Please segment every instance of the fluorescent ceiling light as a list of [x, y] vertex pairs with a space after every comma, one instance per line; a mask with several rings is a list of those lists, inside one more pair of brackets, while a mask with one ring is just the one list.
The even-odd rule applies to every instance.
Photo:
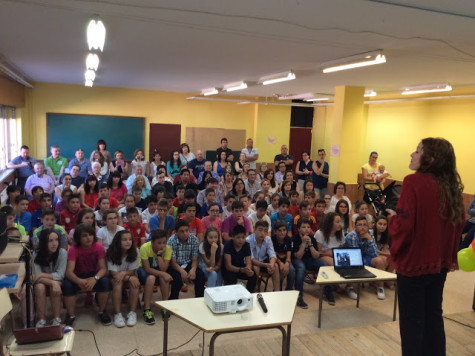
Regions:
[[366, 90], [365, 89], [364, 97], [373, 97], [377, 96], [377, 94], [374, 90], [370, 89]]
[[435, 92], [440, 92], [451, 91], [452, 87], [447, 83], [434, 83], [430, 84], [417, 85], [402, 87], [401, 90], [401, 94], [406, 95], [417, 94]]
[[247, 84], [245, 82], [241, 81], [242, 82], [237, 82], [224, 85], [223, 90], [229, 92], [238, 90], [245, 89], [247, 88]]
[[261, 77], [258, 82], [260, 84], [267, 85], [282, 82], [296, 79], [296, 78], [295, 74], [291, 71], [287, 71], [285, 72], [279, 73], [267, 76]]
[[218, 90], [215, 88], [206, 88], [208, 89], [203, 89], [201, 92], [202, 95], [206, 96], [218, 94]]
[[326, 101], [331, 99], [328, 97], [317, 97], [315, 98], [310, 98], [305, 100], [308, 102], [322, 101]]
[[95, 71], [97, 71], [99, 63], [99, 58], [97, 54], [93, 53], [89, 53], [86, 59], [86, 67], [87, 69], [91, 69]]
[[301, 94], [291, 94], [279, 96], [278, 97], [279, 100], [304, 100], [309, 99], [314, 97], [316, 95], [313, 93], [305, 93]]
[[91, 20], [88, 26], [87, 31], [87, 41], [89, 46], [89, 50], [93, 49], [103, 51], [105, 40], [106, 30], [104, 25], [101, 20]]
[[323, 73], [327, 73], [344, 70], [356, 68], [373, 65], [379, 64], [386, 63], [386, 58], [380, 51], [376, 51], [363, 54], [345, 58], [329, 62], [323, 63]]

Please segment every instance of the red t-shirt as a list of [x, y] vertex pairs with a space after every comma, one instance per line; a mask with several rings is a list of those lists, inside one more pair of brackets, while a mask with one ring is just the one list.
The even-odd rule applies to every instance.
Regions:
[[85, 204], [93, 209], [95, 208], [94, 202], [98, 199], [99, 194], [97, 193], [88, 193], [90, 194], [85, 194]]
[[185, 200], [184, 199], [180, 202], [178, 198], [179, 197], [177, 197], [173, 199], [173, 206], [177, 207], [177, 209], [180, 205], [180, 204], [184, 203]]
[[[315, 218], [314, 216], [310, 215], [310, 218], [307, 220], [310, 220], [310, 224], [313, 234], [318, 230], [318, 226], [319, 226], [318, 222]], [[292, 231], [294, 235], [298, 234], [298, 230], [297, 226], [298, 222], [302, 219], [300, 215], [297, 215], [293, 220], [293, 222]]]
[[[191, 223], [190, 224], [189, 228], [189, 232], [196, 236], [200, 233], [204, 233], [204, 228], [202, 223], [201, 220], [195, 217]], [[183, 219], [185, 219], [185, 217], [180, 218]]]
[[299, 215], [299, 206], [297, 205], [289, 205], [288, 212], [288, 213], [292, 215], [293, 219], [298, 215]]
[[114, 198], [118, 201], [119, 201], [123, 200], [128, 192], [127, 188], [125, 184], [121, 184], [123, 185], [120, 188], [116, 189], [111, 189], [110, 192], [110, 196]]
[[137, 246], [138, 247], [142, 246], [141, 245], [141, 238], [145, 238], [146, 236], [145, 232], [145, 228], [143, 224], [138, 222], [135, 227], [130, 226], [128, 222], [122, 225], [122, 227], [126, 230], [130, 231], [134, 239]]
[[[113, 209], [117, 209], [119, 205], [118, 200], [111, 195], [109, 198], [110, 204], [110, 208]], [[100, 198], [99, 196], [94, 202], [94, 208], [96, 207]]]
[[33, 214], [36, 210], [41, 209], [41, 204], [36, 202], [35, 200], [31, 200], [30, 202], [29, 200], [27, 211]]
[[105, 250], [102, 244], [94, 242], [89, 249], [84, 249], [78, 246], [74, 245], [70, 247], [68, 251], [68, 255], [67, 259], [71, 261], [76, 261], [74, 272], [75, 274], [86, 273], [97, 273], [100, 269], [98, 261], [105, 258]]
[[61, 211], [59, 218], [59, 225], [63, 226], [65, 229], [67, 234], [69, 234], [70, 230], [75, 227], [77, 219], [77, 215], [78, 215], [81, 209], [80, 209], [75, 213], [71, 213], [68, 209]]

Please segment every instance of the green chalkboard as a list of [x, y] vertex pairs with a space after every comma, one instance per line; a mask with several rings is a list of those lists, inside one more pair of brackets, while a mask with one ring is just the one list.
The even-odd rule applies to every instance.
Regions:
[[73, 158], [77, 149], [80, 148], [84, 150], [86, 158], [89, 158], [90, 153], [96, 149], [96, 144], [99, 139], [105, 140], [107, 144], [107, 150], [113, 155], [116, 150], [123, 150], [126, 159], [133, 159], [133, 153], [135, 149], [140, 148], [144, 149], [144, 118], [138, 117], [104, 116], [94, 115], [47, 113], [47, 151], [49, 156], [49, 147], [52, 145], [58, 145], [61, 150], [61, 156], [71, 159]]

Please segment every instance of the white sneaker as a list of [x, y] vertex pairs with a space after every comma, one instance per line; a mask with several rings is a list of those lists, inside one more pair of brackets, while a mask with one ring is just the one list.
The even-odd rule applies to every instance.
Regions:
[[40, 320], [36, 323], [36, 328], [38, 328], [45, 327], [46, 325], [46, 320], [42, 319]]
[[125, 326], [125, 322], [123, 317], [121, 313], [119, 313], [114, 315], [114, 325], [119, 328], [121, 328]]
[[137, 317], [136, 312], [130, 311], [127, 315], [127, 326], [131, 327], [132, 326], [136, 325], [137, 319]]
[[354, 289], [353, 287], [348, 287], [347, 290], [347, 294], [350, 299], [357, 300], [357, 294]]
[[377, 290], [377, 296], [379, 300], [384, 300], [386, 298], [384, 288], [382, 287], [378, 287]]
[[62, 321], [60, 317], [56, 317], [58, 318], [54, 318], [52, 321], [51, 325], [54, 326], [60, 325]]

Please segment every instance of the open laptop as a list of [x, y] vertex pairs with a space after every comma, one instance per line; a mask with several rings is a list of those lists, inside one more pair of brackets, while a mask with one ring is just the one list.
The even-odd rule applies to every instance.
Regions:
[[62, 339], [64, 335], [65, 329], [65, 324], [60, 324], [62, 325], [48, 326], [38, 328], [34, 328], [18, 329], [13, 331], [17, 344], [19, 345], [44, 342]]
[[342, 277], [346, 279], [373, 278], [377, 276], [367, 270], [366, 270], [363, 263], [362, 252], [360, 248], [333, 248], [334, 270]]

